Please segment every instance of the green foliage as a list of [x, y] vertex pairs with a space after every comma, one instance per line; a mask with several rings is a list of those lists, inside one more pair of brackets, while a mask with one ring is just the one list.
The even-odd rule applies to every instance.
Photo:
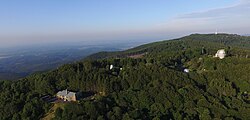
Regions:
[[[38, 99], [43, 95], [49, 94], [54, 95], [58, 90], [67, 89], [79, 91], [100, 93], [98, 98], [94, 100], [82, 100], [78, 103], [67, 103], [63, 109], [59, 108], [55, 111], [55, 119], [72, 119], [76, 120], [85, 119], [96, 119], [100, 120], [107, 119], [111, 119], [116, 120], [121, 119], [125, 120], [136, 119], [236, 119], [248, 119], [250, 108], [250, 73], [250, 59], [245, 57], [250, 53], [249, 38], [232, 35], [223, 34], [218, 36], [212, 35], [200, 35], [196, 34], [175, 40], [158, 42], [141, 46], [125, 51], [108, 53], [108, 52], [93, 55], [92, 58], [96, 57], [105, 59], [86, 60], [77, 62], [73, 64], [67, 64], [62, 66], [56, 70], [45, 73], [33, 75], [18, 81], [0, 81], [0, 109], [0, 119], [40, 119], [47, 112], [50, 104]], [[211, 57], [221, 48], [225, 48], [228, 52], [228, 56], [223, 60]], [[142, 58], [133, 59], [128, 57], [129, 55], [144, 54]], [[182, 72], [184, 68], [189, 68], [191, 72], [187, 73]], [[112, 70], [108, 69], [111, 64], [115, 66]], [[241, 44], [246, 42], [246, 46]]]

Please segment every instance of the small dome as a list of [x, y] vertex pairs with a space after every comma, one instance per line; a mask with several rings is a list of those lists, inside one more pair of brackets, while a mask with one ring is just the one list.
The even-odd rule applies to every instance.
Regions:
[[218, 58], [223, 59], [226, 55], [226, 53], [224, 49], [220, 49], [220, 51], [219, 49], [215, 55], [215, 57], [220, 57]]
[[189, 69], [184, 69], [184, 72], [187, 73], [189, 72]]
[[219, 55], [220, 54], [224, 54], [225, 52], [225, 50], [218, 50]]

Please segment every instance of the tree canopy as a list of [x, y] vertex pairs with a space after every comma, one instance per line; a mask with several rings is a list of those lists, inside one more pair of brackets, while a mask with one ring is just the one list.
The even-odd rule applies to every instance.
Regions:
[[[0, 81], [0, 119], [42, 119], [53, 105], [40, 99], [45, 94], [55, 95], [57, 91], [64, 89], [87, 92], [89, 91], [97, 93], [94, 100], [87, 100], [83, 99], [76, 103], [67, 103], [61, 108], [56, 108], [53, 119], [58, 120], [65, 119], [69, 120], [96, 119], [100, 120], [111, 119], [115, 120], [120, 119], [126, 120], [131, 119], [216, 119], [248, 119], [250, 116], [250, 57], [250, 38], [241, 36], [224, 34], [214, 35], [210, 34], [206, 35], [195, 34], [178, 39], [153, 43], [144, 45], [124, 51], [116, 52], [105, 52], [94, 54], [87, 59], [70, 64], [64, 65], [55, 70], [49, 71], [44, 73], [34, 74], [20, 80], [14, 81]], [[221, 60], [213, 57], [218, 49], [225, 49], [227, 53], [227, 57]], [[131, 58], [128, 56], [142, 54], [144, 56], [137, 58]], [[189, 73], [183, 72], [184, 68], [190, 69]], [[114, 69], [110, 69], [110, 65], [114, 65]]]

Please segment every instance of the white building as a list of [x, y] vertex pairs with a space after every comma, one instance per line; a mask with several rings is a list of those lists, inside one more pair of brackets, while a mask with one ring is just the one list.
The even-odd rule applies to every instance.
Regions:
[[221, 50], [218, 50], [214, 57], [219, 57], [221, 59], [225, 58], [226, 54], [225, 50], [223, 49], [219, 49]]
[[110, 70], [112, 70], [114, 66], [112, 65], [110, 65]]
[[186, 73], [189, 73], [189, 69], [184, 69], [185, 74]]
[[63, 99], [65, 101], [76, 101], [76, 93], [74, 92], [69, 92], [66, 88], [66, 90], [59, 91], [56, 96], [57, 96], [57, 98]]

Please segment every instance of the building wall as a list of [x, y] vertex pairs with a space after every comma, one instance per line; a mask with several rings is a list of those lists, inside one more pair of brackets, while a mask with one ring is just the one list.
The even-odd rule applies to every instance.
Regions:
[[61, 96], [57, 95], [57, 98], [62, 99], [65, 101], [76, 101], [76, 96], [69, 97], [63, 96]]

